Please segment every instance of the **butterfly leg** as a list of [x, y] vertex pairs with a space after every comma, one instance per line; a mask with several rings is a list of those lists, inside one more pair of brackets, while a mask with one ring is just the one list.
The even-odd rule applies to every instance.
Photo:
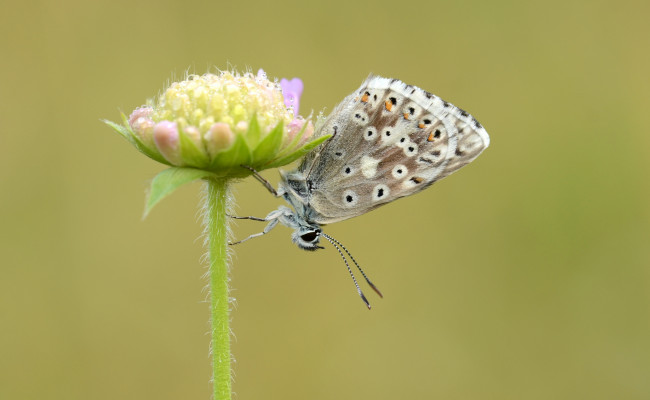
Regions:
[[278, 197], [278, 194], [275, 188], [265, 179], [253, 168], [249, 166], [245, 165], [241, 165], [241, 168], [242, 167], [249, 170], [253, 173], [254, 178], [264, 185], [266, 189], [270, 192], [275, 196]]
[[230, 245], [234, 245], [239, 244], [253, 238], [258, 237], [264, 235], [273, 229], [280, 222], [282, 217], [286, 214], [287, 211], [286, 207], [282, 207], [277, 210], [275, 210], [268, 214], [266, 218], [248, 217], [239, 217], [231, 216], [232, 218], [243, 219], [250, 219], [260, 221], [269, 221], [268, 225], [264, 229], [262, 232], [255, 234], [249, 236], [239, 241], [229, 243]]
[[240, 216], [226, 215], [229, 217], [235, 219], [245, 219], [257, 221], [267, 221], [267, 219], [263, 218], [256, 217], [250, 216]]
[[239, 241], [229, 243], [229, 245], [234, 245], [242, 243], [250, 239], [264, 235], [270, 231], [277, 225], [279, 221], [278, 219], [275, 219], [270, 221], [263, 231], [259, 233], [253, 234]]

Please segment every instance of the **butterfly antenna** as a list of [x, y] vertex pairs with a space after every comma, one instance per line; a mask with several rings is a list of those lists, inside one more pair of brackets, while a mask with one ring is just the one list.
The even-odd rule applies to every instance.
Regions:
[[371, 306], [360, 288], [354, 275], [342, 251], [332, 239], [329, 236], [325, 235], [324, 236], [337, 250], [341, 256], [347, 268], [354, 283], [356, 288], [359, 295], [366, 305], [368, 309], [371, 309]]
[[367, 282], [370, 287], [383, 299], [383, 295], [380, 291], [369, 279], [365, 273], [349, 251], [347, 250], [345, 246], [338, 241], [332, 237], [328, 235], [321, 232], [321, 235], [327, 239], [333, 244], [335, 243], [343, 249], [348, 255], [360, 272]]

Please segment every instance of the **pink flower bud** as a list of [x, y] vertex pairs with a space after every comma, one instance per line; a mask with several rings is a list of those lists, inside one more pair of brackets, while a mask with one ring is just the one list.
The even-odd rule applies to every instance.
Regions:
[[175, 122], [167, 121], [162, 121], [154, 126], [153, 133], [154, 141], [156, 146], [163, 157], [172, 164], [176, 166], [182, 166], [183, 164], [180, 151], [178, 130]]
[[149, 107], [138, 107], [129, 117], [129, 125], [131, 129], [144, 145], [151, 148], [155, 146], [153, 138], [153, 129], [155, 124], [150, 117], [153, 110]]
[[133, 130], [134, 124], [138, 119], [142, 118], [149, 119], [153, 111], [154, 110], [150, 107], [146, 106], [142, 106], [135, 109], [131, 114], [128, 120], [131, 127]]
[[234, 134], [227, 123], [218, 122], [212, 125], [205, 136], [206, 145], [209, 155], [213, 157], [220, 152], [230, 147], [234, 140]]

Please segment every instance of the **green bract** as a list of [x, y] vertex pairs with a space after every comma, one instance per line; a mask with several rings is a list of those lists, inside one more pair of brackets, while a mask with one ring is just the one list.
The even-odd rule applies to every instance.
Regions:
[[286, 106], [280, 85], [268, 80], [264, 74], [255, 75], [248, 73], [241, 75], [225, 71], [218, 74], [192, 75], [183, 81], [172, 83], [157, 99], [149, 100], [145, 106], [137, 108], [129, 117], [122, 115], [122, 124], [105, 121], [144, 154], [157, 161], [171, 166], [202, 170], [217, 178], [240, 178], [251, 174], [251, 170], [240, 167], [245, 165], [259, 171], [288, 164], [302, 156], [327, 139], [329, 135], [311, 140], [314, 129], [311, 122], [300, 117], [294, 117], [293, 111]]

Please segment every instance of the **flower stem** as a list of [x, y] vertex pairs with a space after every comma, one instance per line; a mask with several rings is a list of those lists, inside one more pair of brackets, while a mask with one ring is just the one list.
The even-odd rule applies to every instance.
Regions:
[[213, 391], [215, 400], [231, 400], [231, 371], [229, 297], [228, 232], [228, 218], [226, 214], [228, 204], [228, 182], [224, 179], [207, 179], [207, 193], [204, 211], [205, 217], [204, 221], [207, 237], [207, 242], [209, 258], [209, 277], [211, 308], [211, 348], [213, 372]]

